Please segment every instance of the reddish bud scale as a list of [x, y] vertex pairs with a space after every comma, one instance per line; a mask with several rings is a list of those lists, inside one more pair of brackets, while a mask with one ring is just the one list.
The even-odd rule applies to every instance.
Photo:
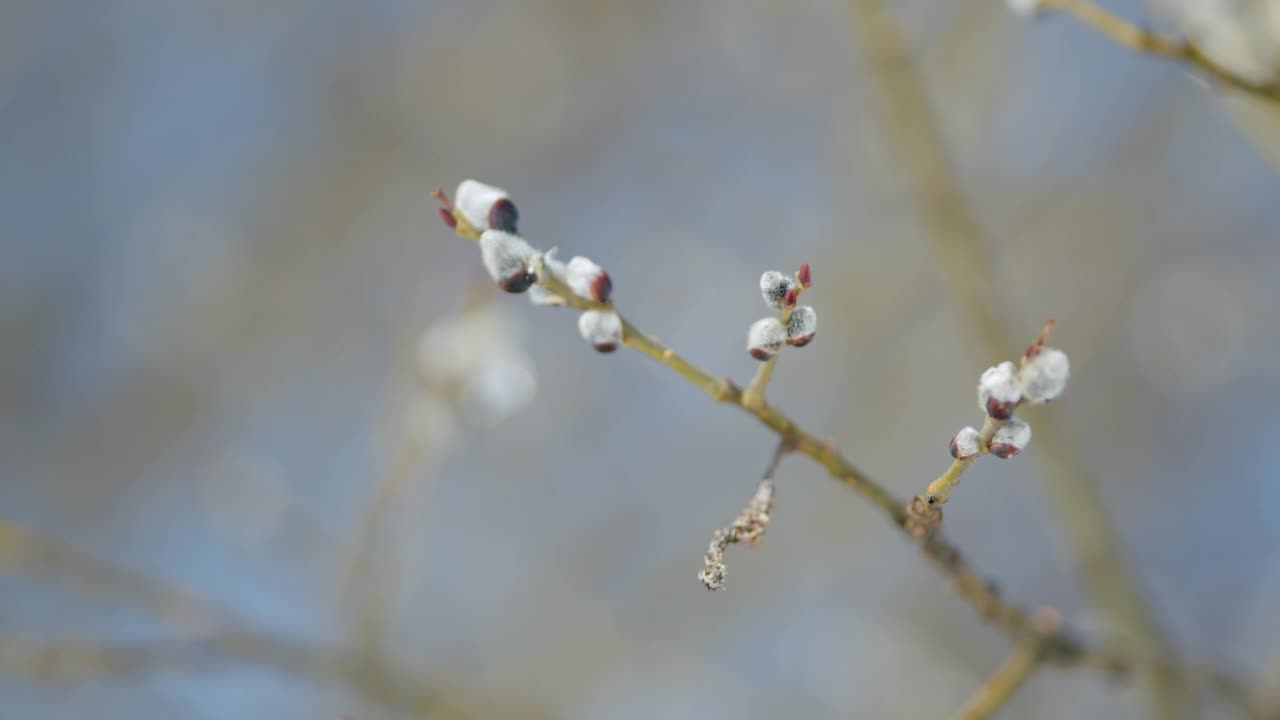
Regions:
[[950, 453], [953, 458], [957, 459], [961, 458], [960, 451], [957, 444], [957, 437], [953, 436], [949, 444], [949, 449]]
[[602, 271], [590, 284], [591, 297], [597, 302], [602, 303], [607, 303], [610, 299], [613, 285], [610, 277], [607, 273]]
[[797, 306], [798, 296], [797, 290], [794, 287], [787, 290], [783, 300], [783, 309], [793, 309]]
[[989, 397], [986, 402], [986, 411], [989, 416], [996, 420], [1008, 420], [1012, 417], [1017, 406], [1017, 402], [1003, 402], [994, 397]]
[[521, 271], [499, 282], [499, 287], [508, 293], [517, 294], [523, 293], [536, 283], [537, 279], [537, 275], [531, 272], [525, 271]]
[[808, 288], [812, 285], [810, 264], [806, 263], [800, 267], [798, 274], [798, 279], [802, 287]]
[[604, 354], [612, 353], [618, 349], [618, 342], [610, 341], [593, 344], [593, 348], [598, 352]]
[[789, 338], [786, 342], [793, 347], [803, 347], [809, 344], [815, 337], [817, 333], [794, 338]]
[[758, 347], [754, 347], [749, 350], [750, 355], [754, 358], [760, 361], [767, 361], [775, 354], [764, 348]]
[[1029, 360], [1039, 355], [1044, 346], [1033, 342], [1033, 344], [1029, 345], [1024, 353], [1024, 358]]
[[1012, 444], [1000, 443], [992, 443], [989, 447], [990, 453], [996, 457], [1003, 459], [1012, 458], [1020, 453], [1019, 448]]
[[445, 208], [439, 208], [438, 211], [441, 218], [445, 225], [451, 229], [456, 229], [457, 225], [457, 222], [451, 211]]

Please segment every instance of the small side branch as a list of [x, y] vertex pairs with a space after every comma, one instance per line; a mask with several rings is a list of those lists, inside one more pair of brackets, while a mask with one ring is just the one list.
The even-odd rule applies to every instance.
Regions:
[[1013, 697], [1016, 693], [1030, 678], [1038, 666], [1040, 659], [1038, 644], [1030, 642], [1024, 642], [1015, 647], [1007, 659], [985, 683], [979, 687], [956, 715], [954, 720], [985, 720], [991, 717]]

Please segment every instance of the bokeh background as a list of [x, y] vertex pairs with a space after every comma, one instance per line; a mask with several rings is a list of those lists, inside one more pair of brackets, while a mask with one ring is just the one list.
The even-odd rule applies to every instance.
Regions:
[[[755, 368], [742, 346], [748, 324], [761, 315], [758, 274], [813, 263], [821, 333], [813, 346], [783, 354], [770, 397], [901, 496], [916, 494], [948, 464], [947, 440], [977, 420], [974, 379], [986, 365], [1015, 355], [1051, 315], [1075, 371], [1066, 397], [1027, 416], [1054, 425], [1014, 462], [979, 462], [948, 507], [947, 532], [1008, 595], [1031, 607], [1050, 603], [1091, 640], [1124, 636], [1088, 592], [1038, 444], [1050, 441], [1100, 488], [1134, 578], [1183, 656], [1264, 685], [1277, 677], [1280, 565], [1275, 562], [1280, 375], [1278, 175], [1267, 163], [1266, 118], [1239, 113], [1170, 63], [1132, 55], [1066, 18], [1023, 24], [991, 0], [888, 2], [985, 251], [977, 257], [935, 232], [884, 116], [864, 31], [845, 2], [543, 0], [538, 2], [10, 0], [0, 4], [0, 518], [0, 716], [18, 718], [277, 718], [526, 717], [601, 718], [946, 718], [1005, 656], [1007, 639], [980, 624], [883, 516], [802, 457], [783, 462], [773, 523], [761, 547], [730, 550], [727, 590], [708, 594], [695, 578], [710, 534], [739, 512], [772, 450], [773, 438], [749, 416], [715, 404], [643, 355], [595, 355], [578, 338], [572, 315], [491, 291], [474, 247], [441, 226], [429, 191], [474, 176], [511, 190], [530, 241], [605, 264], [628, 317], [702, 366], [744, 382]], [[1046, 670], [1013, 700], [1008, 718], [1141, 717], [1141, 693], [1082, 670]], [[978, 286], [1011, 344], [993, 358], [962, 288]], [[296, 649], [205, 642], [222, 614]], [[176, 607], [151, 582], [183, 588], [194, 597]], [[1109, 4], [1135, 18], [1149, 8]]]

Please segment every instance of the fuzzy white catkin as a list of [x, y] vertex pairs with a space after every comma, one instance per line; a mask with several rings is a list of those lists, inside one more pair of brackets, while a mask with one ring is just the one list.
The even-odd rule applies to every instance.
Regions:
[[503, 199], [510, 199], [509, 194], [505, 190], [471, 179], [466, 179], [460, 183], [455, 194], [454, 205], [473, 226], [482, 231], [492, 229], [489, 222], [491, 209], [496, 202]]
[[499, 230], [486, 230], [482, 234], [479, 242], [484, 266], [494, 281], [500, 283], [527, 269], [535, 254], [533, 248], [521, 237]]
[[977, 389], [979, 408], [984, 412], [988, 412], [991, 405], [988, 401], [993, 399], [998, 403], [1009, 406], [1015, 405], [1021, 398], [1021, 390], [1017, 381], [1017, 372], [1012, 362], [1006, 361], [987, 369], [981, 376]]
[[614, 311], [594, 310], [584, 311], [579, 317], [578, 322], [579, 331], [583, 338], [599, 352], [613, 352], [621, 342], [622, 329], [620, 317]]
[[1026, 361], [1019, 373], [1019, 380], [1024, 398], [1031, 403], [1044, 403], [1055, 399], [1061, 395], [1067, 384], [1070, 373], [1069, 359], [1065, 352], [1054, 348], [1042, 348], [1038, 354]]
[[817, 319], [816, 311], [810, 306], [801, 306], [794, 310], [786, 326], [787, 338], [787, 343], [797, 347], [806, 345], [812, 340], [816, 333]]
[[980, 447], [980, 434], [978, 430], [972, 427], [965, 427], [956, 434], [951, 442], [951, 455], [957, 459], [964, 459], [978, 454]]
[[1003, 458], [1013, 457], [1022, 451], [1028, 446], [1032, 433], [1030, 425], [1023, 421], [1015, 418], [1010, 420], [997, 429], [990, 444], [990, 448], [993, 455]]
[[597, 297], [593, 290], [597, 288], [596, 282], [606, 273], [600, 266], [588, 258], [581, 256], [575, 256], [568, 262], [565, 278], [566, 282], [577, 296], [602, 302], [608, 299], [607, 294], [602, 297]]
[[778, 352], [786, 341], [786, 331], [779, 319], [772, 317], [768, 317], [758, 320], [750, 326], [747, 343], [749, 353], [754, 357], [760, 360], [767, 360]]
[[760, 286], [763, 300], [768, 306], [778, 309], [782, 307], [787, 291], [795, 286], [794, 279], [778, 271], [766, 271], [760, 279]]

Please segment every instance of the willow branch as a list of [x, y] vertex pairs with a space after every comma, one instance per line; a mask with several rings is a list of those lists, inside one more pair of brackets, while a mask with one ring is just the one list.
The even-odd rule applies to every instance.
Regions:
[[[989, 252], [976, 218], [960, 189], [941, 131], [901, 29], [879, 0], [853, 0], [854, 24], [868, 80], [876, 96], [879, 125], [898, 160], [905, 184], [914, 192], [917, 206], [949, 280], [976, 325], [981, 348], [993, 359], [1018, 345], [1008, 336], [995, 313], [997, 284], [989, 281]], [[1161, 660], [1160, 667], [1176, 667], [1175, 654], [1146, 603], [1118, 549], [1123, 546], [1110, 525], [1098, 485], [1062, 440], [1065, 431], [1050, 412], [1038, 419], [1037, 455], [1045, 459], [1053, 505], [1061, 514], [1085, 584], [1095, 601], [1120, 625], [1134, 633], [1138, 653], [1149, 661]], [[1158, 718], [1183, 718], [1188, 693], [1175, 672], [1151, 670], [1149, 701]]]
[[1140, 53], [1169, 58], [1185, 63], [1214, 81], [1274, 103], [1280, 103], [1280, 85], [1257, 83], [1239, 76], [1207, 56], [1191, 43], [1183, 39], [1154, 32], [1115, 14], [1091, 0], [1039, 0], [1037, 8], [1043, 11], [1054, 11], [1069, 15], [1103, 35], [1118, 45]]

